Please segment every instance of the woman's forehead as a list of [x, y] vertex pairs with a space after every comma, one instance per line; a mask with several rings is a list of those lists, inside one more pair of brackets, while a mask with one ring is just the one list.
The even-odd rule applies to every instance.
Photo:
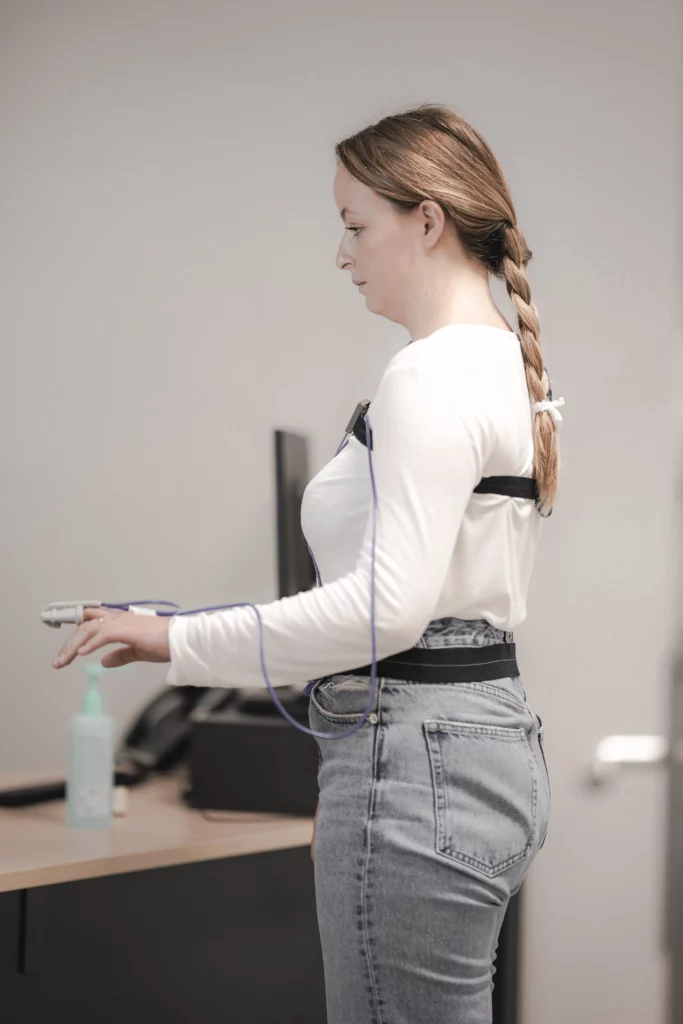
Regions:
[[344, 166], [340, 165], [335, 176], [333, 190], [335, 201], [342, 217], [346, 210], [347, 214], [360, 216], [372, 205], [373, 191], [352, 176]]

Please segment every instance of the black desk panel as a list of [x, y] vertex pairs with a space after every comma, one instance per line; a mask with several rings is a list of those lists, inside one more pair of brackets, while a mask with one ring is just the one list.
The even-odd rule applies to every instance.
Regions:
[[323, 974], [315, 910], [313, 870], [308, 847], [136, 872], [0, 894], [0, 1020], [5, 1024], [40, 1024], [57, 1021], [72, 1024], [242, 1024], [323, 1024], [325, 1017]]

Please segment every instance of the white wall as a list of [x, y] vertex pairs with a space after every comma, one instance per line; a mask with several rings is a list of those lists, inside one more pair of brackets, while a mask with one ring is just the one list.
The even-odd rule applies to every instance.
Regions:
[[[577, 786], [580, 773], [604, 733], [658, 731], [663, 723], [670, 616], [674, 430], [670, 426], [674, 345], [680, 345], [680, 13], [674, 0], [471, 4], [298, 0], [294, 3], [120, 2], [5, 0], [0, 11], [0, 67], [2, 350], [0, 558], [4, 676], [0, 722], [0, 772], [63, 769], [67, 720], [83, 690], [82, 662], [55, 673], [50, 659], [67, 634], [42, 627], [38, 613], [48, 601], [77, 597], [174, 600], [184, 607], [276, 598], [272, 429], [280, 427], [310, 434], [313, 474], [333, 454], [356, 400], [371, 396], [386, 362], [409, 338], [403, 329], [373, 317], [334, 261], [341, 228], [332, 194], [335, 141], [388, 113], [428, 100], [450, 103], [484, 134], [502, 162], [533, 257], [529, 274], [556, 396], [564, 395], [564, 494], [546, 531], [531, 588], [528, 621], [516, 632], [528, 695], [545, 721], [554, 805], [549, 839], [527, 885], [523, 1024], [661, 1024], [664, 960], [659, 948], [663, 780], [635, 777], [611, 794], [587, 796]], [[120, 728], [165, 679], [165, 667], [145, 665], [106, 681], [104, 697]], [[514, 316], [503, 289], [495, 283], [503, 314]]]

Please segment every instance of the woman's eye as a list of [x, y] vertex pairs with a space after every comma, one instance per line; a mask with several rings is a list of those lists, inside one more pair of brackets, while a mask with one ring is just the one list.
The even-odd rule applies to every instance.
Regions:
[[347, 230], [355, 232], [356, 234], [362, 230], [362, 228], [360, 227], [354, 227], [348, 226]]

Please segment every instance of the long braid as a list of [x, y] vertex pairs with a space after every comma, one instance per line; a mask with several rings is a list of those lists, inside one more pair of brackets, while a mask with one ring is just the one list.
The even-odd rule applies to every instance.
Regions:
[[[540, 339], [540, 329], [537, 309], [531, 298], [531, 291], [525, 267], [532, 256], [519, 229], [514, 224], [506, 224], [505, 229], [505, 251], [502, 258], [501, 265], [508, 293], [517, 310], [520, 339], [529, 394], [532, 402], [539, 402], [545, 399], [549, 391], [549, 380], [545, 369]], [[548, 411], [539, 411], [533, 417], [534, 475], [537, 481], [541, 506], [552, 506], [559, 484], [559, 444], [555, 422]]]

